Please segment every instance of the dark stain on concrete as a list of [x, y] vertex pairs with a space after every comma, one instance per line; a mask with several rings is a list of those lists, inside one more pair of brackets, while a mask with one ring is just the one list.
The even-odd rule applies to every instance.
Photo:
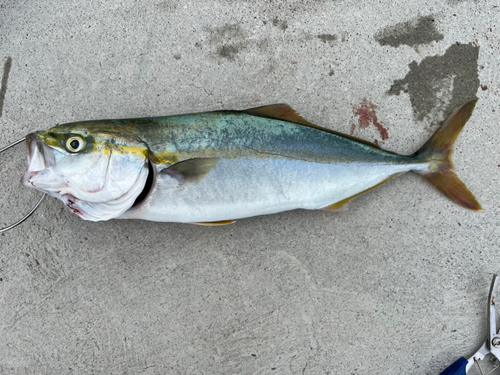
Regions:
[[268, 51], [274, 48], [273, 45], [273, 41], [271, 38], [265, 37], [266, 38], [259, 39], [255, 41], [255, 44], [257, 48], [263, 52], [266, 51]]
[[435, 17], [431, 15], [431, 16], [420, 17], [414, 20], [388, 27], [378, 32], [375, 36], [375, 38], [381, 46], [388, 45], [394, 47], [398, 47], [401, 45], [407, 45], [415, 48], [419, 45], [431, 43], [432, 41], [441, 40], [445, 37], [437, 31]]
[[211, 38], [210, 39], [212, 43], [217, 43], [224, 42], [230, 40], [246, 38], [246, 33], [242, 29], [240, 25], [236, 24], [228, 24], [223, 26], [214, 28], [210, 30], [211, 34]]
[[273, 26], [280, 28], [283, 32], [284, 31], [288, 28], [288, 25], [286, 21], [280, 20], [278, 18], [274, 18], [272, 22]]
[[234, 60], [236, 55], [240, 52], [238, 46], [234, 45], [223, 45], [218, 49], [218, 53], [220, 57], [226, 58], [230, 60]]
[[176, 11], [178, 7], [179, 3], [178, 2], [170, 1], [166, 1], [156, 4], [156, 7], [159, 9], [168, 13], [172, 13]]
[[181, 54], [175, 54], [174, 57], [176, 60], [180, 60], [182, 58]]
[[[469, 44], [456, 43], [449, 47], [444, 56], [430, 56], [423, 59], [419, 65], [415, 60], [409, 64], [410, 70], [404, 78], [395, 81], [387, 93], [389, 95], [399, 95], [404, 92], [409, 94], [414, 115], [417, 120], [423, 121], [437, 106], [446, 118], [457, 108], [476, 97], [476, 93], [480, 85], [478, 74], [478, 60], [479, 48]], [[443, 103], [440, 97], [444, 91], [448, 90], [448, 96], [452, 97], [447, 103]]]
[[248, 43], [246, 34], [238, 24], [228, 24], [224, 26], [211, 29], [208, 29], [210, 35], [209, 42], [216, 47], [217, 56], [230, 60], [235, 60], [235, 58], [241, 51], [247, 47]]
[[[274, 49], [273, 40], [267, 37], [257, 39], [253, 38], [249, 38], [249, 34], [241, 28], [240, 24], [228, 24], [221, 27], [206, 27], [202, 30], [207, 34], [206, 43], [202, 46], [205, 50], [209, 49], [212, 57], [219, 60], [224, 59], [232, 62], [236, 60], [238, 56], [244, 53], [255, 53], [263, 55]], [[198, 48], [203, 48], [199, 42], [199, 46], [195, 44]]]
[[321, 34], [316, 36], [324, 43], [330, 43], [332, 44], [336, 42], [338, 38], [337, 35], [331, 34]]
[[9, 56], [6, 61], [4, 65], [4, 72], [2, 78], [0, 90], [0, 117], [2, 116], [5, 97], [7, 89], [7, 85], [10, 72], [12, 64], [12, 58]]
[[334, 71], [332, 68], [328, 74], [329, 76], [333, 76], [334, 75]]

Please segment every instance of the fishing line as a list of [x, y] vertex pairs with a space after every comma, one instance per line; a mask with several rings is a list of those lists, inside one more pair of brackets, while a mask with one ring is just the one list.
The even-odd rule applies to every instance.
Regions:
[[[40, 205], [45, 197], [47, 195], [44, 193], [35, 206], [31, 210], [31, 211], [18, 221], [4, 228], [0, 228], [0, 233], [2, 233], [14, 228], [22, 223], [32, 215]], [[4, 152], [10, 148], [15, 146], [25, 141], [25, 138], [23, 138], [19, 140], [1, 149], [0, 148], [0, 153]]]

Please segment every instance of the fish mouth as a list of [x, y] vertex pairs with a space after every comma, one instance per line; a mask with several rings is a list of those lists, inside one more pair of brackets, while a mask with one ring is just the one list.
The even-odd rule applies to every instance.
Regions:
[[55, 165], [55, 154], [53, 149], [37, 138], [36, 133], [31, 133], [26, 136], [27, 151], [28, 169], [21, 181], [24, 186], [30, 187], [34, 187], [40, 190], [44, 191], [43, 188], [35, 184], [35, 179], [44, 175], [47, 175]]

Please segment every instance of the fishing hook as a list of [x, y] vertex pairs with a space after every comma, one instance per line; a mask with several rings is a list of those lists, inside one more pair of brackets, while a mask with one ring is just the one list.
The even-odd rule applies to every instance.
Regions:
[[[30, 212], [21, 219], [13, 224], [10, 225], [4, 228], [0, 228], [0, 233], [2, 233], [14, 228], [22, 223], [31, 216], [40, 205], [45, 197], [47, 195], [44, 193], [36, 205], [32, 208]], [[23, 138], [19, 140], [1, 149], [0, 148], [0, 153], [1, 153], [12, 147], [13, 147], [21, 143], [26, 139], [24, 138]]]

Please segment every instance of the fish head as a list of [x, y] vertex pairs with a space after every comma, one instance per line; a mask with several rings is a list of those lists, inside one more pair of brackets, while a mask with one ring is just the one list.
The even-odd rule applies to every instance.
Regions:
[[86, 220], [99, 221], [118, 217], [131, 207], [143, 190], [150, 172], [147, 146], [130, 134], [123, 134], [105, 128], [101, 129], [97, 126], [71, 125], [60, 125], [46, 131], [35, 132], [26, 136], [28, 160], [28, 170], [22, 180], [23, 185], [34, 188], [62, 200], [71, 211]]

